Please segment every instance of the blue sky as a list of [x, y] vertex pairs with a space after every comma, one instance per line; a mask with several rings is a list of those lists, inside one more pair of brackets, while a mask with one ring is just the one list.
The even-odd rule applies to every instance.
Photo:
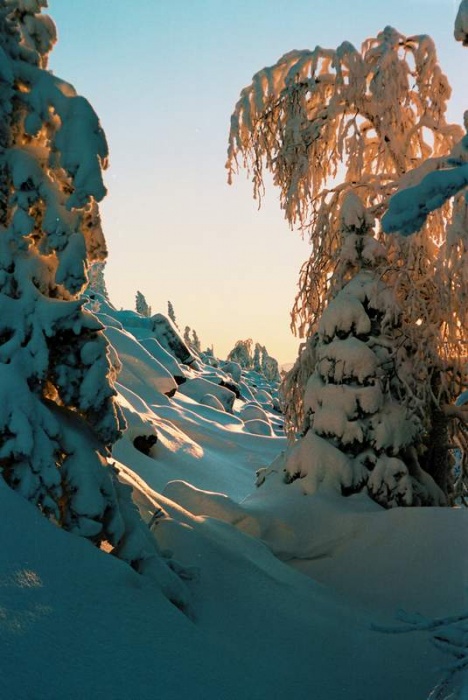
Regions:
[[50, 67], [90, 100], [99, 116], [110, 144], [111, 166], [106, 177], [109, 193], [101, 209], [110, 253], [106, 278], [114, 305], [132, 308], [136, 291], [141, 290], [155, 311], [166, 312], [168, 299], [172, 300], [179, 325], [195, 327], [203, 346], [214, 344], [217, 354], [225, 355], [237, 339], [250, 337], [262, 343], [282, 362], [294, 361], [298, 341], [289, 333], [289, 313], [295, 295], [299, 268], [309, 251], [297, 232], [290, 231], [279, 209], [277, 193], [270, 188], [260, 213], [243, 173], [229, 188], [224, 168], [230, 115], [240, 92], [255, 72], [292, 48], [335, 47], [345, 39], [357, 45], [389, 23], [404, 34], [429, 33], [436, 41], [440, 62], [454, 89], [449, 117], [459, 123], [468, 101], [464, 94], [468, 53], [452, 39], [457, 2], [452, 0], [189, 0], [49, 0], [49, 12], [58, 27], [59, 41], [52, 54]]

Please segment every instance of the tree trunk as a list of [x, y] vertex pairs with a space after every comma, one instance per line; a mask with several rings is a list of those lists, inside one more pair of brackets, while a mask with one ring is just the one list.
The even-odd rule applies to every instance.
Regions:
[[431, 413], [431, 427], [427, 442], [427, 451], [420, 460], [422, 468], [431, 476], [447, 497], [450, 483], [449, 475], [450, 467], [448, 436], [448, 419], [444, 412], [438, 407], [434, 407]]

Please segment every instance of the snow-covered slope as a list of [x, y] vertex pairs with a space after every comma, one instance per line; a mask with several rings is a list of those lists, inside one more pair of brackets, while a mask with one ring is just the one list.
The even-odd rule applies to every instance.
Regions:
[[[431, 643], [432, 631], [396, 634], [378, 631], [379, 626], [398, 627], [398, 609], [432, 618], [461, 613], [467, 606], [468, 558], [460, 556], [468, 534], [468, 515], [465, 510], [425, 508], [384, 510], [361, 494], [345, 499], [331, 491], [305, 497], [297, 481], [285, 488], [281, 473], [273, 474], [258, 490], [255, 486], [256, 471], [271, 465], [286, 445], [280, 429], [281, 417], [274, 408], [276, 387], [267, 388], [259, 377], [208, 364], [197, 356], [187, 365], [179, 357], [158, 350], [158, 327], [136, 314], [129, 320], [102, 302], [100, 318], [122, 366], [117, 391], [129, 427], [113, 452], [122, 479], [133, 486], [135, 499], [158, 542], [184, 574], [192, 598], [190, 619], [167, 601], [153, 584], [132, 571], [127, 565], [46, 521], [33, 507], [0, 483], [1, 532], [0, 567], [0, 697], [15, 700], [47, 700], [93, 698], [229, 699], [264, 700], [286, 696], [295, 700], [385, 700], [426, 698], [441, 676], [440, 668], [450, 660]], [[231, 410], [209, 399], [222, 394], [221, 388], [234, 394]], [[253, 434], [247, 424], [256, 419], [271, 427], [270, 435]], [[199, 392], [181, 390], [197, 379]]]

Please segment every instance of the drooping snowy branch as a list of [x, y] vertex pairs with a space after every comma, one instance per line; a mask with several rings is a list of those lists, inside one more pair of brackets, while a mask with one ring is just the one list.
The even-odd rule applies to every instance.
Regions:
[[[438, 159], [447, 155], [462, 135], [461, 129], [446, 122], [445, 113], [450, 87], [438, 64], [433, 42], [427, 35], [405, 37], [389, 26], [375, 38], [367, 40], [359, 51], [346, 41], [334, 51], [317, 47], [312, 51], [292, 51], [286, 54], [272, 67], [263, 69], [254, 76], [251, 85], [243, 90], [232, 117], [227, 164], [230, 180], [241, 162], [252, 177], [255, 196], [261, 196], [264, 185], [264, 168], [272, 172], [274, 185], [279, 188], [281, 205], [290, 224], [297, 225], [309, 235], [312, 245], [311, 256], [301, 270], [298, 293], [292, 316], [292, 327], [302, 338], [314, 332], [314, 320], [320, 316], [330, 292], [330, 280], [334, 273], [336, 255], [341, 243], [339, 213], [343, 198], [350, 189], [356, 188], [363, 203], [377, 218], [381, 215], [391, 194], [396, 191], [401, 177], [430, 158], [435, 168]], [[445, 209], [431, 224], [431, 238], [439, 240], [448, 215]]]
[[[431, 155], [440, 156], [460, 131], [444, 121], [445, 106], [451, 92], [447, 80], [439, 68], [432, 40], [428, 36], [405, 37], [389, 26], [374, 39], [369, 39], [358, 52], [348, 41], [334, 50], [317, 47], [312, 51], [292, 51], [286, 54], [272, 67], [263, 69], [254, 75], [251, 85], [244, 89], [232, 117], [227, 164], [231, 176], [236, 170], [239, 157], [252, 175], [255, 195], [259, 195], [263, 188], [263, 168], [271, 169], [275, 184], [281, 189], [281, 202], [290, 223], [316, 222], [325, 187], [344, 165], [348, 182], [358, 182], [365, 188], [364, 174], [370, 179], [369, 185], [376, 189], [391, 183], [406, 171], [410, 162], [414, 165]], [[423, 130], [431, 130], [433, 137], [432, 149], [424, 137]]]
[[[440, 169], [427, 173], [415, 186], [403, 187], [391, 197], [387, 211], [381, 220], [384, 231], [391, 233], [397, 232], [406, 236], [419, 231], [425, 224], [429, 214], [443, 207], [449, 200], [468, 188], [468, 139], [466, 135], [456, 149], [459, 157], [454, 156], [444, 159], [439, 165]], [[465, 121], [468, 121], [468, 115], [465, 115]]]
[[[428, 169], [423, 166], [418, 177], [418, 168], [411, 175], [410, 183], [401, 182], [398, 192], [390, 199], [388, 210], [382, 220], [383, 229], [389, 233], [396, 232], [406, 235], [413, 234], [424, 226], [430, 213], [443, 207], [446, 202], [460, 193], [465, 192], [468, 185], [468, 136], [465, 135], [455, 146], [451, 154], [434, 162], [433, 166], [433, 172], [423, 172]], [[464, 45], [468, 45], [468, 4], [466, 0], [462, 0], [456, 17], [454, 31], [455, 39]], [[464, 127], [468, 131], [468, 111], [464, 116]]]

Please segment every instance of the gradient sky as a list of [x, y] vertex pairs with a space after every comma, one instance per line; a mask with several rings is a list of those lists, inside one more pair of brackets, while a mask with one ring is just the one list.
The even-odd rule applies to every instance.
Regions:
[[261, 343], [282, 363], [295, 360], [298, 342], [289, 332], [289, 314], [296, 291], [299, 267], [308, 255], [308, 247], [297, 232], [290, 231], [279, 208], [277, 192], [270, 188], [259, 212], [244, 173], [240, 174], [230, 188], [226, 183], [225, 162], [230, 115], [240, 92], [258, 69], [273, 63], [287, 50], [321, 46], [334, 48], [346, 38], [357, 46], [389, 24], [405, 34], [429, 33], [437, 43], [440, 62], [454, 89], [449, 117], [460, 124], [468, 99], [464, 94], [468, 52], [453, 40], [453, 26], [458, 0], [256, 0], [49, 0], [49, 12], [58, 27], [59, 41], [52, 54], [49, 67], [59, 76], [70, 82], [91, 102], [100, 118], [110, 144], [111, 166], [105, 177], [109, 193], [101, 208], [109, 250], [106, 278], [111, 299], [117, 307], [133, 308], [136, 290], [143, 292], [154, 311], [166, 312], [168, 299], [173, 303], [178, 324], [196, 329], [203, 347], [214, 344], [215, 353], [224, 357], [238, 339], [250, 337]]

